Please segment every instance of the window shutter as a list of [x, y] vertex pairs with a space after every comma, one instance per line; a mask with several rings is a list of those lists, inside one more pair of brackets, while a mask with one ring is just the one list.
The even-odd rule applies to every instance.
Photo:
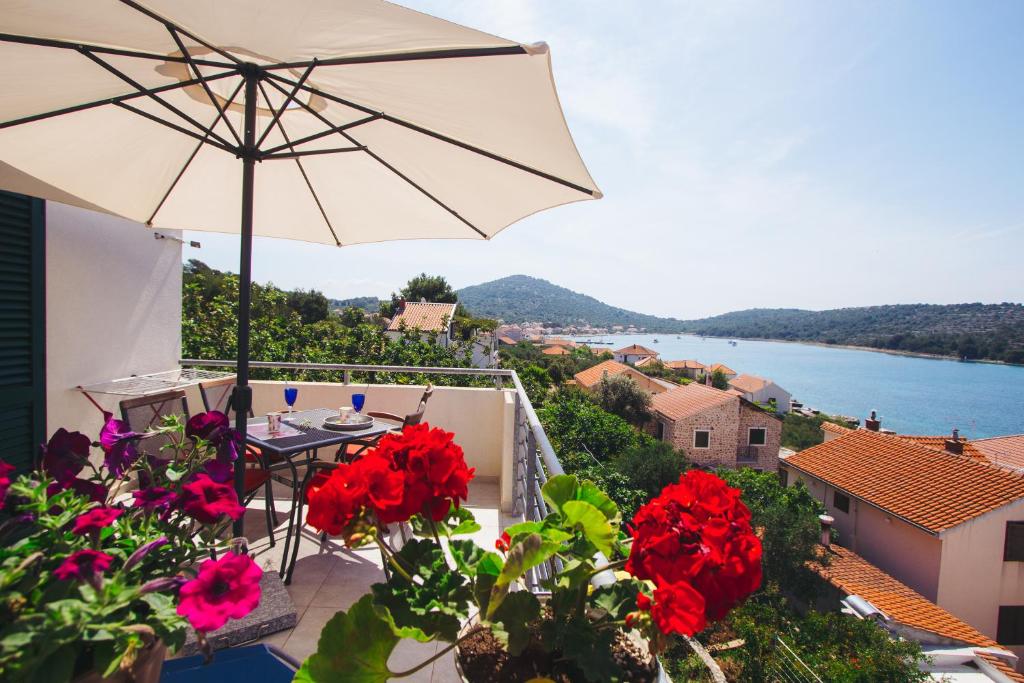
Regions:
[[45, 438], [45, 306], [44, 213], [42, 200], [0, 191], [0, 457], [23, 472], [31, 468], [39, 445]]

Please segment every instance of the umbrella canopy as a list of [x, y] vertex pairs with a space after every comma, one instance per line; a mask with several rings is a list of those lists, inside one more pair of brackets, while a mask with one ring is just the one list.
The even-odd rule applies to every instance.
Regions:
[[378, 0], [189, 0], [147, 0], [145, 4], [114, 0], [0, 0], [0, 160], [18, 171], [0, 166], [0, 187], [102, 210], [156, 227], [239, 233], [241, 221], [246, 69], [249, 63], [259, 68], [255, 97], [255, 172], [253, 230], [256, 235], [340, 245], [411, 238], [489, 238], [513, 222], [538, 210], [600, 195], [569, 135], [554, 86], [548, 49], [543, 45], [522, 45]]
[[[154, 227], [240, 233], [237, 387], [233, 397], [237, 428], [244, 436], [251, 399], [248, 376], [251, 251], [253, 234], [336, 245], [414, 238], [489, 238], [514, 221], [542, 209], [601, 196], [574, 146], [561, 112], [546, 46], [519, 44], [378, 0], [69, 0], [0, 0], [0, 188], [116, 214]], [[243, 468], [237, 467], [236, 486], [243, 487]]]

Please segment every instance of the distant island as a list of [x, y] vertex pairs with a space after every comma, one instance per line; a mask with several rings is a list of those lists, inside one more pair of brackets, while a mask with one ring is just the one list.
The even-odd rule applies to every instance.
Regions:
[[[696, 320], [684, 320], [650, 315], [611, 306], [591, 297], [534, 277], [515, 275], [457, 290], [460, 302], [476, 316], [498, 319], [506, 323], [530, 323], [558, 332], [616, 332], [681, 333], [751, 339], [770, 339], [868, 347], [878, 349], [1024, 364], [1024, 305], [1012, 303], [990, 304], [973, 303], [944, 305], [912, 304], [875, 306], [815, 311], [782, 308], [744, 310]], [[330, 301], [333, 308], [354, 306], [375, 312], [380, 304], [376, 296]]]

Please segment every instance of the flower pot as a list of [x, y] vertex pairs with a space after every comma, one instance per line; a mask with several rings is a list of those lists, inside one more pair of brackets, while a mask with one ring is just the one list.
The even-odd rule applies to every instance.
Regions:
[[119, 671], [108, 677], [103, 676], [97, 672], [91, 672], [75, 679], [74, 683], [159, 683], [164, 659], [167, 653], [167, 647], [162, 640], [158, 639], [139, 652], [135, 662], [128, 670]]

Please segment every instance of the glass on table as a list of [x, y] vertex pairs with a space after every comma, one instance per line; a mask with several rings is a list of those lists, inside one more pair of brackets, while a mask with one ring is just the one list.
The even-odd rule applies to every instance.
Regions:
[[289, 385], [286, 385], [284, 389], [284, 398], [289, 410], [289, 414], [293, 414], [293, 407], [296, 402], [298, 393], [298, 388]]
[[352, 405], [354, 409], [359, 414], [363, 408], [365, 404], [365, 394], [361, 393], [356, 393], [352, 395]]

